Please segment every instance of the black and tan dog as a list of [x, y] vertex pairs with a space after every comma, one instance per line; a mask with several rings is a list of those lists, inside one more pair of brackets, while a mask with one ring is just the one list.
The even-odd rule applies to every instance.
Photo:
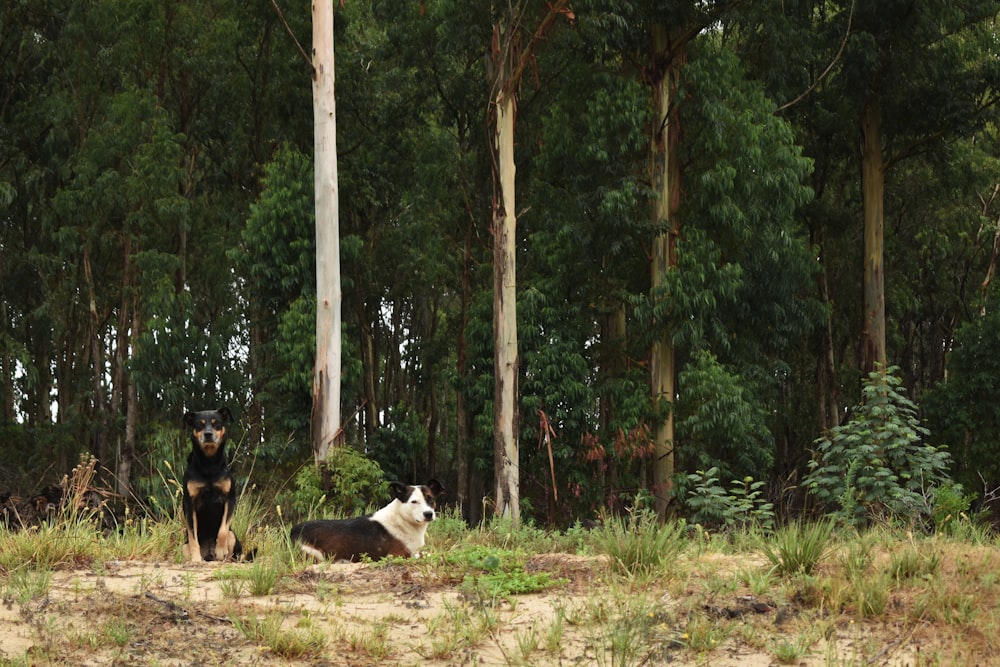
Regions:
[[231, 528], [236, 502], [236, 482], [228, 467], [225, 449], [227, 438], [226, 424], [233, 419], [229, 408], [223, 407], [218, 410], [185, 413], [183, 421], [190, 434], [192, 445], [183, 479], [183, 509], [186, 525], [187, 539], [183, 549], [185, 558], [193, 562], [216, 560], [237, 559], [242, 555], [242, 545]]

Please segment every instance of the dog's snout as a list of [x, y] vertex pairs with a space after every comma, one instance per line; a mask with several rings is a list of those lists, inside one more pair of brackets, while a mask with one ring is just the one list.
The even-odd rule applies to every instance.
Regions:
[[215, 438], [214, 431], [208, 429], [203, 432], [203, 442], [214, 442]]
[[435, 518], [435, 514], [433, 510], [429, 510], [424, 512], [424, 517], [426, 521], [431, 521]]

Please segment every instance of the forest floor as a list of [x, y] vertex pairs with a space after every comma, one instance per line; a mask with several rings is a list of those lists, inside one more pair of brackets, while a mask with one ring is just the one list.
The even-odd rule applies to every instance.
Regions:
[[[810, 600], [809, 583], [794, 586], [754, 585], [755, 572], [766, 577], [767, 562], [758, 555], [709, 553], [683, 557], [682, 576], [634, 580], [610, 575], [606, 557], [553, 553], [528, 556], [523, 573], [548, 573], [552, 585], [539, 592], [493, 596], [446, 568], [423, 565], [420, 560], [382, 564], [320, 563], [282, 574], [265, 595], [251, 595], [252, 578], [244, 574], [257, 564], [176, 564], [141, 559], [94, 563], [83, 569], [55, 568], [41, 595], [18, 598], [9, 572], [0, 614], [0, 665], [441, 665], [744, 665], [866, 665], [989, 664], [989, 657], [961, 653], [961, 625], [902, 614], [876, 614], [868, 621]], [[907, 605], [903, 596], [886, 601], [889, 606]]]

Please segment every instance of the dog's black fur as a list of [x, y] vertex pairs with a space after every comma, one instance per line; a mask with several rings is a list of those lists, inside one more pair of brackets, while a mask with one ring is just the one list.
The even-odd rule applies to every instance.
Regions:
[[242, 545], [231, 528], [236, 502], [236, 484], [227, 462], [225, 447], [227, 440], [226, 424], [233, 419], [229, 408], [223, 407], [218, 410], [187, 412], [182, 421], [189, 432], [192, 445], [183, 479], [183, 507], [187, 536], [184, 551], [185, 558], [193, 562], [232, 559], [239, 559], [243, 553]]

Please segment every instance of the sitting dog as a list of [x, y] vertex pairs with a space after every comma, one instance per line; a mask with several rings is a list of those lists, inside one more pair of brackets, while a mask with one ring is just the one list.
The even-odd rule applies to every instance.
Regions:
[[299, 544], [302, 551], [318, 559], [328, 558], [358, 561], [365, 555], [374, 560], [379, 560], [388, 556], [417, 557], [425, 542], [425, 535], [428, 524], [435, 519], [436, 498], [445, 491], [438, 480], [431, 480], [424, 486], [410, 486], [397, 482], [390, 482], [390, 491], [393, 498], [390, 503], [370, 516], [338, 520], [314, 520], [295, 525], [290, 532], [291, 539]]
[[182, 420], [189, 431], [192, 445], [183, 479], [183, 511], [186, 523], [187, 539], [183, 549], [185, 558], [192, 562], [237, 559], [242, 555], [242, 545], [231, 528], [236, 501], [236, 482], [228, 467], [225, 449], [227, 438], [226, 424], [233, 419], [228, 407], [212, 411], [187, 412]]

